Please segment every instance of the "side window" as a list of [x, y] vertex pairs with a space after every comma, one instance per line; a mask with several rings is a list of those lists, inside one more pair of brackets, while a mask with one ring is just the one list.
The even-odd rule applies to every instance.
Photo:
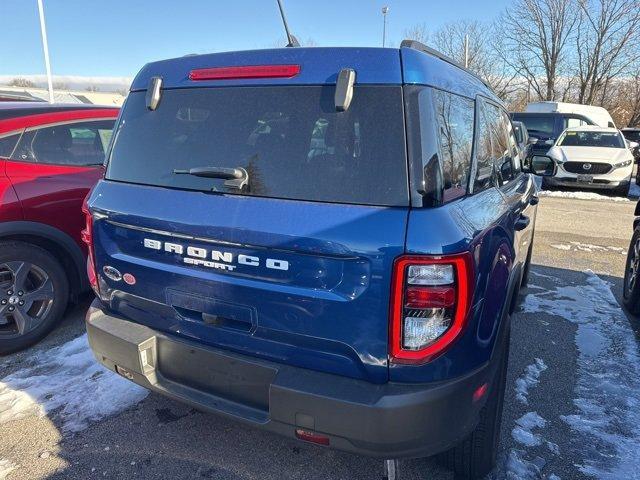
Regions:
[[1, 138], [0, 139], [0, 157], [9, 158], [11, 155], [20, 137], [20, 134], [11, 135]]
[[565, 117], [564, 122], [564, 129], [569, 128], [583, 126], [588, 125], [588, 123], [584, 120], [579, 118], [569, 117]]
[[444, 190], [444, 202], [448, 201], [466, 195], [471, 164], [471, 156], [473, 143], [474, 115], [475, 102], [460, 96], [440, 91], [434, 89], [433, 94], [438, 131], [439, 147], [439, 153], [443, 170]]
[[487, 104], [479, 101], [478, 106], [479, 117], [478, 126], [476, 156], [476, 172], [474, 182], [474, 192], [480, 192], [493, 186], [493, 176], [494, 162], [492, 146], [492, 126], [488, 112]]
[[502, 118], [508, 137], [509, 150], [513, 167], [513, 172], [512, 179], [521, 171], [521, 152], [518, 145], [518, 140], [515, 129], [508, 116], [504, 110], [501, 114]]
[[80, 166], [98, 165], [103, 163], [105, 152], [111, 136], [114, 120], [100, 120], [58, 125], [36, 129], [25, 132], [18, 146], [11, 157], [17, 160], [35, 163]]

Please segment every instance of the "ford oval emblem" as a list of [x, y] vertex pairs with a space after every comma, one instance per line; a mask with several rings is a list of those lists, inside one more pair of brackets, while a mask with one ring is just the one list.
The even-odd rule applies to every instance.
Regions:
[[120, 271], [113, 267], [108, 265], [103, 267], [103, 272], [106, 277], [116, 282], [122, 280], [122, 276], [120, 272]]

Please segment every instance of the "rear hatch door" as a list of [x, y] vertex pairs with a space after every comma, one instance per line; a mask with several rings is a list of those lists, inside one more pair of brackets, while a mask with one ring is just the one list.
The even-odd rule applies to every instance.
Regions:
[[[144, 91], [131, 92], [117, 128], [105, 180], [98, 184], [88, 202], [94, 215], [95, 256], [104, 296], [112, 309], [133, 320], [208, 345], [279, 362], [381, 383], [388, 380], [387, 359], [389, 294], [393, 259], [403, 253], [409, 201], [402, 93], [400, 85], [356, 85], [351, 106], [346, 112], [336, 112], [333, 85], [245, 86], [164, 89], [158, 109], [148, 110]], [[241, 191], [218, 178], [205, 178], [173, 171], [202, 167], [244, 168], [248, 173], [248, 186]]]

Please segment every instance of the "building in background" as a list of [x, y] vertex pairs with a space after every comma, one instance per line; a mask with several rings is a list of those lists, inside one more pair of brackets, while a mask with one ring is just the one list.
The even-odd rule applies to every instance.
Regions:
[[[54, 91], [54, 97], [55, 103], [75, 103], [88, 104], [121, 106], [126, 96], [118, 92], [89, 91], [85, 90], [70, 90], [58, 89]], [[28, 87], [6, 86], [0, 85], [0, 101], [48, 101], [48, 93], [45, 88], [33, 87]]]

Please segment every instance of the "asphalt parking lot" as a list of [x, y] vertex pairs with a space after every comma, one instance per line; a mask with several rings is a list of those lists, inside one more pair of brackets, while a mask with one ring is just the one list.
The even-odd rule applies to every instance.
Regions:
[[[531, 281], [513, 318], [512, 341], [499, 466], [492, 478], [516, 479], [640, 478], [636, 465], [640, 465], [640, 356], [638, 352], [639, 323], [625, 315], [618, 305], [635, 201], [587, 200], [543, 196], [539, 207]], [[275, 479], [377, 479], [382, 475], [382, 462], [297, 443], [211, 415], [201, 413], [169, 400], [146, 392], [94, 366], [83, 336], [83, 314], [89, 302], [88, 298], [68, 312], [62, 327], [34, 349], [0, 360], [0, 479], [19, 479], [156, 478]], [[449, 479], [453, 476], [428, 459], [401, 461], [401, 479]]]

